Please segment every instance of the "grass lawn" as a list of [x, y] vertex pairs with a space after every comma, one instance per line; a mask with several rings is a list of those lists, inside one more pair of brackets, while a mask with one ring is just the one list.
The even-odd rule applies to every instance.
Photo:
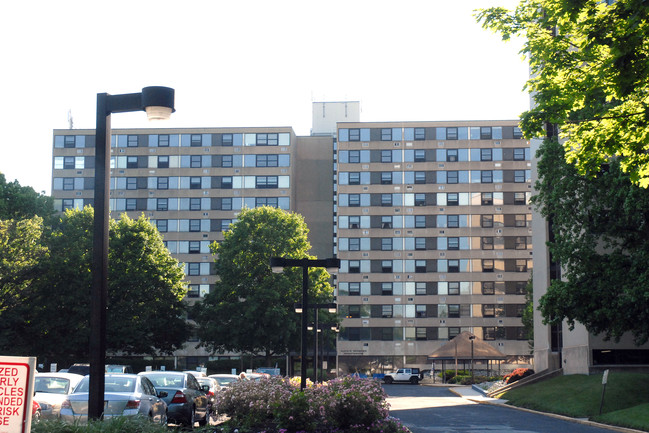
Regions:
[[577, 375], [559, 376], [542, 382], [529, 385], [506, 392], [499, 397], [509, 400], [509, 404], [540, 411], [565, 415], [573, 417], [586, 418], [609, 424], [636, 428], [649, 431], [649, 374], [612, 372], [609, 375], [604, 397], [604, 402], [601, 417], [599, 413], [603, 387], [602, 383], [602, 374], [590, 375]]

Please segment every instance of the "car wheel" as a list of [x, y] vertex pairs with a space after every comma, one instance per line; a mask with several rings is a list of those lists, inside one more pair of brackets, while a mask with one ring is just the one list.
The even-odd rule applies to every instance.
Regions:
[[393, 381], [394, 380], [390, 377], [386, 377], [385, 376], [384, 381], [387, 384], [391, 384]]
[[195, 423], [196, 416], [195, 412], [195, 408], [192, 408], [190, 415], [190, 418], [185, 426], [186, 430], [193, 430]]
[[414, 385], [417, 385], [419, 380], [418, 377], [413, 377], [410, 379], [410, 383]]

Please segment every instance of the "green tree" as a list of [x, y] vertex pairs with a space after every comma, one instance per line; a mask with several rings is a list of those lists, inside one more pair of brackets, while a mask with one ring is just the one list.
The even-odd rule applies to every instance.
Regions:
[[[144, 217], [133, 220], [124, 215], [119, 221], [110, 221], [109, 282], [107, 329], [107, 350], [127, 354], [146, 354], [169, 353], [182, 346], [189, 333], [188, 325], [184, 319], [185, 305], [182, 300], [186, 293], [183, 269], [165, 247], [157, 229]], [[87, 207], [82, 210], [67, 210], [48, 242], [50, 257], [41, 264], [43, 275], [32, 283], [32, 292], [27, 302], [12, 312], [14, 317], [22, 316], [20, 323], [14, 323], [9, 316], [3, 327], [7, 332], [0, 337], [0, 346], [7, 352], [36, 354], [44, 360], [63, 362], [88, 360], [89, 335], [93, 208]]]
[[523, 0], [513, 12], [498, 7], [479, 11], [477, 17], [484, 27], [500, 33], [505, 41], [515, 35], [527, 39], [522, 52], [529, 57], [531, 76], [525, 87], [534, 96], [535, 107], [522, 114], [521, 127], [527, 137], [542, 136], [549, 123], [558, 126], [569, 161], [575, 163], [581, 175], [595, 176], [611, 157], [617, 157], [621, 169], [629, 174], [631, 181], [646, 188], [649, 184], [649, 92], [649, 3], [642, 0], [617, 0], [613, 2], [597, 0]]
[[[231, 351], [254, 354], [262, 353], [268, 359], [299, 347], [300, 317], [294, 310], [294, 304], [301, 301], [302, 287], [302, 268], [288, 268], [281, 274], [272, 273], [269, 265], [270, 257], [311, 258], [308, 254], [310, 247], [307, 237], [308, 230], [302, 216], [270, 207], [261, 207], [254, 209], [245, 209], [238, 215], [238, 220], [224, 236], [223, 242], [212, 244], [212, 252], [219, 255], [215, 262], [216, 272], [220, 279], [202, 303], [196, 304], [193, 316], [198, 324], [198, 332], [202, 345], [215, 352]], [[328, 282], [329, 274], [323, 269], [309, 269], [309, 302], [325, 302], [331, 299], [333, 290]], [[322, 323], [334, 321], [322, 313]]]
[[539, 179], [536, 186], [538, 193], [532, 200], [544, 217], [551, 221], [553, 237], [548, 244], [553, 259], [563, 266], [562, 280], [554, 280], [540, 301], [540, 310], [547, 323], [557, 324], [566, 319], [572, 327], [577, 320], [591, 332], [616, 339], [631, 331], [637, 344], [642, 344], [649, 339], [649, 269], [649, 191], [632, 183], [629, 174], [624, 173], [618, 160], [613, 160], [593, 178], [581, 176], [575, 167], [567, 162], [563, 147], [555, 140], [546, 140], [537, 154]]
[[37, 215], [44, 219], [46, 224], [50, 223], [54, 215], [53, 198], [37, 193], [30, 187], [22, 187], [16, 179], [14, 182], [7, 182], [4, 174], [0, 173], [0, 220], [7, 220], [12, 219], [17, 220], [31, 218]]

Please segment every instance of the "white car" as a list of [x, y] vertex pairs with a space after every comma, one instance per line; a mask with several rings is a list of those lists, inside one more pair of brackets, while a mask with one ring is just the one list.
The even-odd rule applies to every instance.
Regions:
[[233, 382], [237, 382], [240, 378], [239, 375], [231, 374], [212, 374], [207, 377], [215, 379], [220, 387], [226, 387], [230, 386]]
[[33, 399], [39, 403], [41, 407], [41, 415], [42, 419], [54, 419], [59, 417], [61, 404], [74, 389], [84, 376], [72, 373], [53, 372], [51, 373], [39, 373], [35, 375], [35, 380], [34, 384], [35, 394]]

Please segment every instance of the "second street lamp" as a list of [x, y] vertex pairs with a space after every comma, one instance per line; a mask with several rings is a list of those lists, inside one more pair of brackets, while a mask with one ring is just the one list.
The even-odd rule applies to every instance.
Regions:
[[95, 155], [94, 206], [94, 221], [92, 267], [90, 342], [89, 352], [90, 370], [88, 418], [93, 419], [100, 419], [104, 410], [104, 387], [108, 285], [108, 264], [109, 212], [110, 154], [111, 132], [111, 113], [146, 111], [150, 120], [161, 120], [169, 118], [174, 109], [175, 90], [167, 87], [154, 86], [143, 88], [141, 93], [111, 95], [104, 93], [97, 94]]
[[312, 306], [308, 302], [308, 268], [324, 267], [330, 273], [335, 273], [340, 266], [340, 260], [336, 258], [320, 259], [294, 259], [279, 257], [272, 257], [269, 262], [273, 273], [281, 273], [287, 267], [301, 267], [303, 276], [302, 281], [302, 302], [301, 302], [303, 314], [301, 320], [301, 389], [304, 390], [306, 386], [306, 375], [307, 327], [307, 317], [306, 310]]

